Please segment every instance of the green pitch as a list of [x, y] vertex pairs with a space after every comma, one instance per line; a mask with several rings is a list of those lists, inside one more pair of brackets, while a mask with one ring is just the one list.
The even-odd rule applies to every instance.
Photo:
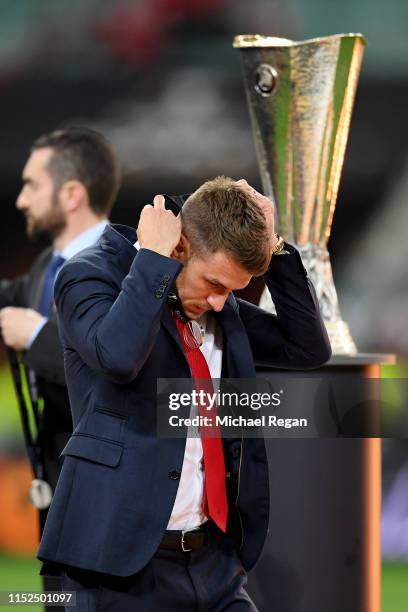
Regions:
[[[0, 555], [0, 591], [41, 591], [41, 580], [38, 574], [40, 565], [39, 563], [30, 559], [18, 559], [3, 555]], [[408, 564], [383, 564], [382, 583], [382, 601], [381, 612], [401, 612], [406, 609], [408, 598]], [[43, 612], [43, 608], [36, 606], [0, 606], [0, 610], [8, 610], [16, 612]]]
[[[39, 573], [40, 563], [31, 559], [27, 559], [15, 558], [0, 554], [0, 591], [31, 591], [40, 592], [42, 589], [41, 580]], [[7, 610], [18, 612], [43, 612], [43, 607], [39, 606], [19, 606], [14, 605], [10, 606], [0, 606], [0, 611]]]

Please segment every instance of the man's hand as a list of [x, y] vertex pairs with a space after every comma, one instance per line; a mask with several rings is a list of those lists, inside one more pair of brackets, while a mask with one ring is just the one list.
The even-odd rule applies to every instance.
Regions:
[[272, 201], [267, 197], [258, 192], [252, 187], [249, 185], [245, 179], [241, 179], [236, 182], [239, 186], [250, 194], [255, 200], [263, 212], [265, 217], [267, 226], [269, 230], [269, 234], [271, 238], [271, 251], [277, 243], [278, 239], [275, 228], [274, 211], [274, 205]]
[[179, 242], [181, 235], [181, 220], [173, 214], [173, 212], [165, 209], [165, 198], [161, 195], [156, 195], [153, 201], [153, 205], [146, 205], [142, 210], [137, 231], [137, 235], [140, 247], [149, 249], [165, 256], [169, 257]]
[[4, 342], [7, 346], [12, 348], [17, 351], [26, 349], [32, 334], [37, 325], [42, 321], [43, 317], [39, 313], [32, 309], [28, 308], [7, 307], [0, 310], [0, 327]]

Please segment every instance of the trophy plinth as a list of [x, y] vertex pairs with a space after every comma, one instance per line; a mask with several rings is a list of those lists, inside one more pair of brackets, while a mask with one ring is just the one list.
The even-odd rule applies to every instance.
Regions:
[[[277, 226], [281, 235], [300, 250], [306, 267], [314, 283], [334, 354], [355, 355], [357, 350], [346, 324], [341, 318], [336, 289], [334, 285], [327, 244], [330, 234], [357, 83], [365, 43], [361, 34], [347, 34], [296, 42], [285, 39], [255, 35], [236, 36], [234, 46], [240, 49], [243, 64], [245, 85], [257, 155], [264, 192], [275, 204]], [[271, 307], [272, 302], [264, 295], [261, 301], [262, 306]]]

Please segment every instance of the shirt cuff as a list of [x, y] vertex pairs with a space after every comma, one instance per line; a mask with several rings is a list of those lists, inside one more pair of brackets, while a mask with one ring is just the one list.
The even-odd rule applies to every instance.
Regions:
[[34, 329], [26, 345], [26, 350], [30, 349], [34, 341], [44, 326], [48, 321], [47, 317], [43, 317], [42, 319], [37, 325]]

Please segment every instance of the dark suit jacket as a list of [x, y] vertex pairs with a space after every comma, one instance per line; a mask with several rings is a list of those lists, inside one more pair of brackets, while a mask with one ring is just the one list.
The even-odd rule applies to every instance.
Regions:
[[[24, 356], [25, 363], [36, 375], [39, 394], [44, 399], [44, 407], [40, 427], [40, 445], [43, 449], [47, 479], [54, 489], [62, 463], [59, 457], [72, 431], [72, 424], [65, 378], [62, 347], [59, 337], [55, 311], [51, 318], [44, 326]], [[0, 308], [11, 306], [36, 309], [41, 295], [46, 270], [52, 256], [52, 248], [48, 248], [40, 254], [27, 274], [14, 280], [0, 280]]]
[[[67, 263], [58, 275], [55, 291], [75, 431], [64, 450], [65, 460], [38, 553], [40, 559], [121, 576], [131, 575], [142, 569], [155, 553], [168, 523], [176, 495], [184, 457], [185, 439], [159, 439], [156, 429], [156, 378], [190, 378], [190, 371], [165, 297], [181, 269], [179, 262], [146, 249], [137, 252], [133, 245], [135, 230], [121, 226], [108, 226], [97, 245], [82, 252]], [[231, 295], [217, 318], [224, 334], [223, 357], [223, 377], [255, 377], [254, 357], [280, 367], [307, 368], [319, 366], [330, 357], [330, 349], [313, 290], [298, 254], [292, 246], [290, 255], [274, 257], [265, 279], [276, 305], [277, 317]], [[229, 509], [229, 528], [234, 536], [243, 565], [249, 570], [260, 555], [267, 529], [269, 504], [267, 462], [263, 440], [246, 439], [224, 441], [226, 469], [232, 473], [228, 481]]]

